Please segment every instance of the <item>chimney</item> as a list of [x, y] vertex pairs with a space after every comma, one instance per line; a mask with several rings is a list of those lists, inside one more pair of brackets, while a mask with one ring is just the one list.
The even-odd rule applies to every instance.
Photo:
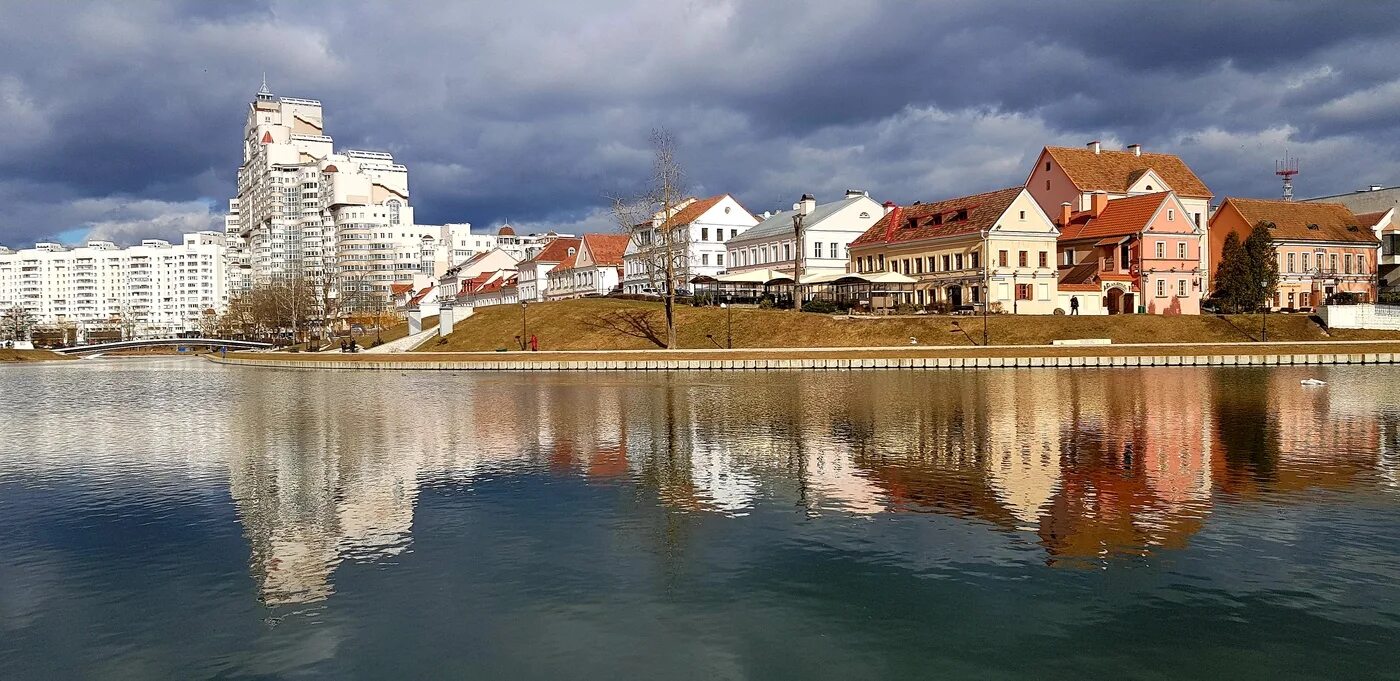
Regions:
[[1091, 196], [1091, 210], [1094, 217], [1098, 217], [1107, 207], [1109, 200], [1107, 193], [1103, 191], [1095, 191]]
[[891, 202], [887, 202], [886, 207], [886, 214], [884, 218], [887, 222], [884, 234], [884, 241], [887, 243], [891, 241], [896, 231], [899, 229], [902, 218], [902, 210], [898, 205]]
[[1096, 140], [1087, 143], [1087, 148], [1096, 154], [1099, 154], [1101, 148], [1100, 141]]
[[855, 189], [847, 189], [845, 194], [845, 198], [849, 199], [853, 198], [862, 197], [868, 197], [868, 192], [863, 190]]
[[1072, 212], [1070, 202], [1065, 202], [1061, 204], [1059, 226], [1068, 226]]
[[1141, 156], [1141, 144], [1132, 144], [1126, 148], [1135, 156]]
[[805, 216], [811, 214], [816, 206], [816, 202], [814, 196], [810, 194], [803, 194], [797, 208], [800, 214]]

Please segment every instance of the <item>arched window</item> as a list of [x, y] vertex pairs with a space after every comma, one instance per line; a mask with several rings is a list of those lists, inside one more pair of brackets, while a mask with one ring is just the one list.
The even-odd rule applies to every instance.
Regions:
[[400, 215], [401, 203], [398, 199], [393, 199], [386, 202], [389, 213], [389, 224], [394, 225], [400, 224]]

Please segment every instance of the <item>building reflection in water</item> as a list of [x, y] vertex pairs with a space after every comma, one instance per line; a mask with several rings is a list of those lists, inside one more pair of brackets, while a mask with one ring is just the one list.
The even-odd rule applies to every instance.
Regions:
[[[762, 506], [791, 507], [811, 516], [877, 517], [888, 513], [937, 513], [975, 520], [1037, 541], [1051, 565], [1089, 565], [1185, 545], [1206, 523], [1214, 505], [1369, 484], [1395, 490], [1400, 412], [1399, 388], [1362, 372], [1347, 373], [1346, 388], [1300, 389], [1296, 369], [1207, 370], [1160, 368], [1107, 371], [1010, 370], [959, 373], [577, 374], [411, 378], [380, 403], [406, 406], [367, 410], [324, 379], [309, 378], [298, 389], [237, 402], [230, 435], [240, 440], [230, 468], [232, 493], [252, 548], [252, 569], [265, 602], [276, 605], [317, 601], [331, 596], [334, 570], [344, 561], [392, 561], [409, 548], [420, 484], [463, 484], [504, 475], [566, 476], [634, 488], [642, 501], [676, 514], [747, 515]], [[424, 407], [423, 394], [442, 395], [431, 408]]]

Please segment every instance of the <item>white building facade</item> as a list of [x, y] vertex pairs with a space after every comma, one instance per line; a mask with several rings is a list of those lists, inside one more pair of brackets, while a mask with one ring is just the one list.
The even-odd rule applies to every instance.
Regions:
[[[726, 242], [728, 273], [765, 269], [779, 271], [791, 276], [800, 256], [801, 276], [846, 272], [849, 244], [882, 218], [885, 210], [864, 191], [849, 189], [843, 199], [819, 205], [811, 195], [805, 195], [791, 210], [765, 215], [763, 221], [753, 228]], [[803, 232], [801, 245], [797, 243], [794, 219], [799, 214], [802, 218]]]
[[665, 269], [664, 264], [665, 236], [670, 233], [672, 240], [671, 249], [676, 260], [674, 285], [678, 290], [689, 288], [689, 281], [696, 276], [715, 276], [725, 271], [726, 243], [758, 224], [758, 220], [730, 195], [723, 194], [703, 199], [687, 198], [666, 216], [659, 211], [649, 223], [635, 227], [623, 258], [622, 292], [632, 294], [659, 294], [665, 290]]
[[200, 330], [202, 318], [223, 313], [227, 305], [226, 257], [225, 236], [217, 231], [186, 234], [178, 244], [152, 239], [124, 249], [109, 241], [91, 241], [82, 247], [66, 248], [56, 243], [38, 243], [34, 248], [15, 250], [0, 247], [0, 309], [22, 306], [37, 324], [75, 325], [80, 339], [85, 328], [121, 326], [124, 337], [161, 337]]

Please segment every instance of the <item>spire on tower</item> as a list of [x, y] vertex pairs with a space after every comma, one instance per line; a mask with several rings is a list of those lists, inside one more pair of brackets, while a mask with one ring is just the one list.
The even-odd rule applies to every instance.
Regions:
[[268, 87], [267, 80], [266, 71], [263, 71], [261, 87], [260, 86], [259, 94], [271, 94], [271, 93]]

